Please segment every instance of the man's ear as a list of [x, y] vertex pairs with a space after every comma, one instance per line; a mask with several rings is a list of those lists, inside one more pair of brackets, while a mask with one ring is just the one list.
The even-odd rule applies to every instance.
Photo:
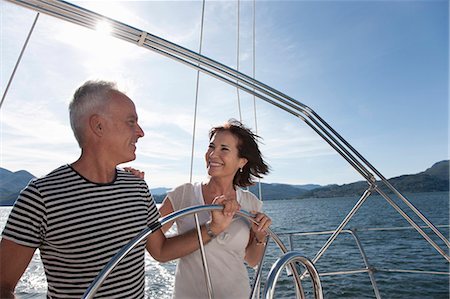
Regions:
[[89, 127], [91, 131], [92, 132], [97, 136], [101, 137], [104, 133], [104, 126], [103, 119], [100, 115], [96, 114], [93, 114], [89, 119]]

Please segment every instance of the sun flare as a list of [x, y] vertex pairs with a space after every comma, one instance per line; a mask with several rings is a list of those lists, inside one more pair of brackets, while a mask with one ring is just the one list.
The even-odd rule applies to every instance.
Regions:
[[[80, 50], [83, 54], [80, 63], [86, 67], [87, 74], [96, 74], [104, 72], [109, 73], [127, 64], [130, 59], [135, 59], [140, 56], [134, 53], [136, 48], [121, 40], [114, 37], [114, 28], [108, 20], [105, 19], [100, 21], [90, 29], [77, 26], [73, 24], [60, 24], [52, 27], [54, 28], [52, 37], [63, 43], [67, 44], [70, 48]], [[124, 9], [116, 7], [117, 10]], [[106, 3], [99, 3], [104, 5]]]
[[98, 34], [107, 36], [111, 34], [112, 32], [112, 27], [110, 23], [106, 21], [101, 21], [99, 22], [98, 22], [95, 28], [95, 29]]

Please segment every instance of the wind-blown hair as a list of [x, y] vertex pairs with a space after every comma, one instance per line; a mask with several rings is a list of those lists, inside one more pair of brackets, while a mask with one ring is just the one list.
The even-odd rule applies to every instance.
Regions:
[[238, 155], [240, 158], [244, 158], [248, 161], [242, 169], [237, 171], [233, 179], [233, 186], [245, 187], [253, 185], [255, 178], [262, 178], [262, 175], [269, 174], [269, 167], [264, 160], [258, 146], [257, 140], [261, 137], [253, 133], [250, 129], [246, 127], [240, 122], [234, 119], [230, 119], [224, 125], [211, 128], [209, 135], [209, 139], [211, 140], [215, 134], [219, 132], [228, 131], [238, 139], [237, 149], [238, 147]]
[[92, 115], [103, 111], [109, 99], [109, 93], [113, 91], [119, 91], [117, 87], [116, 83], [112, 82], [96, 80], [91, 80], [86, 82], [76, 90], [69, 105], [70, 123], [76, 139], [80, 147], [82, 147], [84, 142], [84, 134], [85, 128], [88, 123], [87, 119]]

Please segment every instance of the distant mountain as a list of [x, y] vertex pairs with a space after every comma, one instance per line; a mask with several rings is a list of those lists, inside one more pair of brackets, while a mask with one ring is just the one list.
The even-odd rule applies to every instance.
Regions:
[[[19, 194], [22, 189], [27, 186], [27, 185], [31, 179], [35, 178], [35, 176], [28, 172], [24, 170], [13, 172], [6, 169], [0, 167], [0, 206], [9, 206], [13, 205]], [[155, 198], [157, 197], [161, 197], [161, 202], [165, 195], [170, 188], [161, 187], [159, 188], [154, 188], [150, 189]]]
[[[263, 200], [288, 199], [296, 198], [312, 189], [320, 187], [320, 185], [314, 185], [310, 184], [306, 185], [292, 185], [275, 183], [271, 184], [265, 183], [261, 183], [261, 192], [263, 196]], [[167, 193], [162, 194], [162, 193], [157, 194], [152, 191], [152, 195], [157, 203], [161, 203], [164, 199]], [[249, 191], [255, 194], [259, 194], [259, 185], [254, 185], [249, 188]]]
[[[261, 191], [263, 200], [287, 199], [297, 198], [303, 194], [309, 191], [310, 186], [306, 187], [301, 187], [301, 185], [293, 185], [274, 183], [275, 184], [261, 183]], [[249, 188], [249, 191], [255, 194], [259, 194], [259, 188], [258, 184]]]
[[[426, 192], [449, 191], [449, 160], [445, 160], [436, 163], [431, 167], [424, 171], [416, 174], [408, 175], [404, 175], [392, 178], [388, 180], [393, 186], [401, 192], [408, 192], [413, 193], [422, 192]], [[301, 194], [298, 198], [320, 198], [331, 197], [354, 196], [360, 196], [368, 187], [366, 180], [342, 185], [330, 185], [314, 189], [308, 192]], [[389, 190], [383, 185], [379, 184], [384, 192], [389, 192]]]
[[162, 202], [166, 196], [167, 192], [171, 190], [171, 188], [160, 187], [158, 188], [151, 188], [150, 190], [153, 197], [156, 203], [162, 203]]
[[[263, 200], [293, 199], [296, 198], [322, 198], [329, 197], [360, 196], [368, 186], [367, 182], [363, 181], [359, 181], [350, 184], [321, 186], [316, 184], [297, 185], [293, 185], [274, 183], [270, 184], [266, 183], [261, 183], [262, 194]], [[424, 192], [449, 191], [449, 160], [445, 160], [436, 163], [424, 171], [416, 174], [404, 175], [392, 178], [388, 180], [391, 184], [401, 192]], [[0, 206], [12, 205], [20, 192], [34, 176], [28, 172], [24, 170], [13, 172], [0, 167]], [[156, 202], [161, 203], [169, 189], [164, 187], [150, 189]], [[256, 185], [249, 188], [250, 192], [255, 194], [259, 194], [259, 186]], [[389, 191], [382, 185], [382, 190]]]
[[323, 186], [316, 184], [306, 184], [304, 185], [292, 185], [293, 187], [306, 190], [312, 190]]
[[449, 179], [450, 172], [449, 171], [449, 160], [444, 160], [434, 164], [434, 165], [423, 172], [423, 174], [435, 177], [448, 181]]
[[12, 205], [15, 201], [21, 190], [27, 185], [30, 180], [34, 178], [32, 174], [24, 170], [21, 170], [16, 172], [12, 172], [4, 168], [0, 168], [0, 206], [5, 206]]
[[[316, 184], [300, 185], [292, 185], [273, 183], [274, 184], [261, 183], [262, 194], [263, 200], [273, 200], [303, 198], [325, 198], [334, 197], [357, 196], [361, 196], [368, 187], [367, 181], [359, 181], [353, 183], [338, 185], [334, 184], [325, 186], [321, 186]], [[401, 192], [415, 193], [422, 192], [428, 192], [449, 191], [449, 160], [445, 160], [436, 163], [431, 167], [424, 171], [416, 174], [408, 175], [404, 175], [388, 179], [391, 184]], [[256, 184], [248, 189], [255, 194], [259, 194], [259, 188]], [[156, 201], [160, 202], [164, 199], [165, 195], [154, 196]], [[384, 192], [391, 192], [387, 188], [380, 184], [381, 188]]]
[[164, 195], [170, 190], [172, 189], [170, 188], [160, 187], [158, 188], [151, 188], [150, 190], [153, 196], [154, 195]]

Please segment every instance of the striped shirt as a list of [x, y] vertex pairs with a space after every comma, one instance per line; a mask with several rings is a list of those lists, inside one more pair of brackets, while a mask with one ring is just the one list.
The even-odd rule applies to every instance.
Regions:
[[[68, 164], [59, 168], [42, 178], [32, 180], [19, 196], [11, 212], [3, 233], [4, 238], [28, 247], [39, 248], [48, 283], [47, 298], [80, 298], [90, 284], [113, 255], [144, 229], [157, 221], [160, 215], [145, 182], [125, 171], [117, 170], [115, 181], [107, 184], [99, 184], [88, 181], [72, 169]], [[145, 286], [144, 266], [145, 248], [145, 241], [142, 242], [132, 250], [110, 274], [96, 294], [97, 298], [143, 298]]]

